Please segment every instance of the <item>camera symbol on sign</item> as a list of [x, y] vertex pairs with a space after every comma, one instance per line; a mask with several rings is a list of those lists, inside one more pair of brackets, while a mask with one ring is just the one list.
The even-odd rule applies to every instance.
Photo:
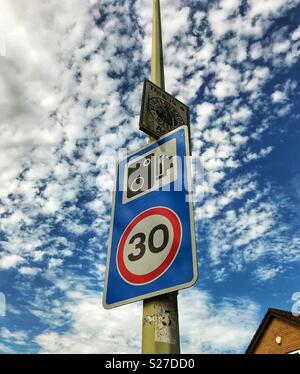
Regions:
[[131, 164], [128, 168], [127, 194], [127, 198], [130, 199], [146, 191], [151, 190], [157, 185], [162, 178], [166, 177], [172, 168], [174, 168], [174, 164], [172, 160], [172, 156], [163, 155], [157, 156], [153, 153], [152, 153], [147, 156]]

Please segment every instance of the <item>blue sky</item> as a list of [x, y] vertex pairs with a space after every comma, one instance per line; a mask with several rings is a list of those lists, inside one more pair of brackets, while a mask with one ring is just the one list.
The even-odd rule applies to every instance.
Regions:
[[[146, 143], [146, 136], [138, 130], [143, 79], [149, 77], [151, 42], [151, 1], [75, 0], [30, 1], [2, 0], [0, 7], [0, 149], [0, 292], [6, 296], [6, 317], [0, 317], [0, 353], [58, 352], [81, 353], [136, 353], [140, 351], [142, 304], [136, 303], [107, 312], [101, 306], [114, 169], [112, 165], [120, 149], [135, 150]], [[299, 121], [300, 0], [235, 0], [209, 1], [161, 0], [164, 36], [166, 89], [191, 107], [193, 153], [200, 157], [205, 169], [205, 180], [195, 188], [195, 210], [200, 278], [195, 288], [181, 292], [179, 298], [182, 351], [186, 353], [233, 353], [244, 351], [268, 307], [292, 310], [292, 294], [299, 291], [300, 234], [299, 230], [300, 184]]]

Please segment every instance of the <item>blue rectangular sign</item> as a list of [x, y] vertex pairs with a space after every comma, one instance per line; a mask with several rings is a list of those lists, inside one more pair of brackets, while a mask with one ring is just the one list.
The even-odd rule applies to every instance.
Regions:
[[113, 198], [112, 213], [103, 299], [104, 308], [109, 309], [136, 301], [193, 286], [197, 280], [198, 274], [192, 193], [191, 169], [188, 130], [186, 126], [182, 126], [167, 135], [135, 152], [117, 164], [117, 174]]

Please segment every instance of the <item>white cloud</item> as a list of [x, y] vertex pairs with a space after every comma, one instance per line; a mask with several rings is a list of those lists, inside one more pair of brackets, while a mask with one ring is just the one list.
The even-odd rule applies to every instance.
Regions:
[[260, 88], [263, 86], [270, 76], [270, 71], [268, 67], [264, 66], [258, 66], [251, 72], [251, 76], [249, 80], [248, 78], [247, 80], [243, 86], [243, 90], [248, 91], [252, 91], [256, 93], [259, 92]]
[[210, 197], [212, 198], [207, 197], [203, 205], [196, 209], [196, 217], [199, 219], [211, 219], [225, 207], [227, 206], [235, 200], [239, 200], [243, 198], [246, 194], [256, 189], [256, 184], [247, 179], [240, 178], [233, 182], [227, 190], [223, 193], [216, 196]]
[[64, 334], [60, 334], [55, 332], [46, 332], [36, 337], [36, 341], [39, 345], [44, 353], [112, 353], [140, 353], [141, 327], [141, 304], [136, 304], [129, 306], [121, 307], [112, 311], [108, 311], [104, 310], [101, 304], [101, 295], [88, 293], [84, 294], [77, 293], [72, 295], [74, 303], [69, 303], [67, 306], [68, 312], [71, 313], [72, 328]]
[[214, 108], [215, 108], [213, 104], [208, 102], [204, 102], [200, 104], [199, 104], [196, 109], [197, 111], [197, 117], [198, 125], [197, 127], [201, 129], [205, 128], [214, 113]]
[[40, 270], [36, 268], [26, 267], [21, 267], [20, 269], [20, 273], [23, 275], [27, 275], [32, 276], [36, 275], [39, 271]]
[[255, 273], [255, 276], [258, 281], [265, 281], [273, 279], [278, 273], [282, 272], [282, 268], [281, 266], [275, 267], [266, 266], [262, 266], [257, 269]]
[[234, 353], [232, 352], [244, 353], [245, 348], [249, 343], [254, 333], [257, 323], [258, 306], [249, 299], [224, 299], [219, 303], [215, 303], [209, 294], [195, 289], [183, 292], [179, 299], [180, 315], [180, 324], [183, 334], [183, 339], [187, 341], [183, 349], [184, 353]]
[[8, 270], [9, 269], [14, 268], [23, 262], [24, 262], [24, 260], [21, 256], [15, 255], [2, 255], [0, 259], [0, 269]]
[[217, 81], [212, 93], [215, 97], [221, 100], [228, 97], [237, 96], [239, 90], [240, 72], [236, 69], [227, 64], [222, 62], [216, 64], [214, 68], [217, 76]]
[[63, 263], [63, 261], [64, 260], [60, 259], [51, 258], [48, 263], [48, 265], [49, 269], [56, 268], [62, 265]]
[[234, 241], [234, 245], [239, 246], [247, 245], [250, 242], [256, 239], [261, 237], [272, 227], [273, 223], [272, 214], [267, 210], [261, 210], [261, 211], [253, 209], [243, 217], [240, 217], [238, 225], [238, 232], [243, 232], [242, 236]]
[[277, 90], [273, 92], [272, 97], [272, 101], [275, 103], [277, 103], [285, 101], [286, 97], [284, 92]]
[[296, 40], [300, 39], [300, 26], [298, 26], [298, 28], [293, 31], [292, 36], [291, 35], [292, 40], [296, 41]]
[[285, 40], [285, 41], [275, 43], [272, 48], [273, 53], [278, 54], [285, 53], [289, 50], [290, 46], [290, 42], [289, 40]]
[[240, 0], [221, 0], [218, 5], [213, 8], [209, 11], [208, 18], [211, 27], [214, 33], [217, 37], [221, 37], [225, 35], [231, 28], [231, 24], [229, 18], [233, 13], [237, 11], [241, 3]]
[[[266, 241], [271, 239], [273, 235], [280, 236], [278, 232], [274, 231], [276, 207], [269, 203], [264, 202], [260, 193], [253, 198], [248, 197], [247, 202], [242, 205], [239, 209], [226, 211], [224, 214], [208, 226], [209, 233], [208, 236], [210, 243], [210, 257], [219, 269], [229, 258], [229, 269], [236, 271], [242, 271], [250, 263], [258, 260], [263, 256], [268, 254], [275, 260], [279, 254], [279, 250], [275, 244], [278, 238], [273, 238], [273, 244], [266, 244]], [[241, 196], [255, 191], [255, 184], [251, 188], [245, 187], [238, 192]], [[216, 203], [215, 207], [220, 209], [218, 204]], [[236, 194], [232, 191], [233, 196]], [[222, 241], [222, 246], [219, 245]]]
[[264, 19], [274, 16], [272, 17], [277, 16], [283, 13], [283, 11], [289, 8], [297, 5], [297, 0], [266, 0], [262, 1], [258, 0], [251, 0], [249, 1], [250, 5], [250, 9], [249, 14], [250, 12], [251, 17], [260, 16]]
[[237, 95], [237, 90], [236, 86], [233, 82], [227, 81], [221, 81], [217, 83], [213, 92], [213, 95], [217, 97], [219, 99], [224, 99], [224, 98]]
[[263, 48], [260, 42], [255, 42], [257, 43], [253, 43], [250, 48], [250, 56], [252, 60], [256, 60], [262, 57], [264, 52]]
[[201, 11], [196, 11], [193, 15], [193, 17], [195, 21], [195, 26], [198, 27], [200, 26], [203, 19], [205, 18], [206, 14], [205, 12]]
[[270, 146], [260, 150], [258, 153], [247, 153], [247, 154], [244, 160], [247, 161], [251, 161], [260, 159], [265, 157], [271, 153], [274, 147]]
[[203, 135], [204, 138], [207, 142], [217, 144], [227, 144], [228, 138], [228, 133], [217, 128], [213, 128], [205, 131]]
[[[67, 310], [71, 313], [72, 327], [64, 333], [58, 333], [54, 331], [44, 332], [35, 338], [36, 343], [40, 346], [42, 353], [132, 353], [139, 353], [141, 349], [141, 332], [142, 304], [138, 303], [118, 308], [114, 310], [105, 311], [100, 304], [100, 295], [87, 293], [76, 293], [72, 295], [72, 302], [68, 303]], [[181, 292], [179, 298], [179, 309], [182, 349], [182, 353], [195, 353], [242, 352], [253, 334], [257, 321], [258, 306], [250, 299], [223, 299], [220, 303], [216, 303], [208, 293], [194, 289]], [[201, 334], [199, 334], [199, 326], [201, 326]]]
[[0, 331], [0, 335], [3, 340], [8, 342], [11, 343], [23, 345], [27, 343], [26, 342], [28, 338], [28, 334], [24, 331], [11, 331], [5, 327], [3, 327]]
[[207, 66], [209, 62], [213, 56], [215, 51], [215, 45], [209, 40], [205, 40], [203, 45], [201, 47], [196, 53], [195, 57], [198, 64], [201, 65]]

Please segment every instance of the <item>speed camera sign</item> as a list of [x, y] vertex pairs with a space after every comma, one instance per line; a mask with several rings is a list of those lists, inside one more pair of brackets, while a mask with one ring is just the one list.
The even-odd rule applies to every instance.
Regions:
[[151, 143], [118, 163], [116, 183], [113, 199], [112, 215], [103, 299], [103, 306], [108, 309], [146, 298], [192, 286], [197, 281], [197, 267], [191, 184], [189, 140], [187, 127], [183, 126], [163, 137], [159, 141]]

